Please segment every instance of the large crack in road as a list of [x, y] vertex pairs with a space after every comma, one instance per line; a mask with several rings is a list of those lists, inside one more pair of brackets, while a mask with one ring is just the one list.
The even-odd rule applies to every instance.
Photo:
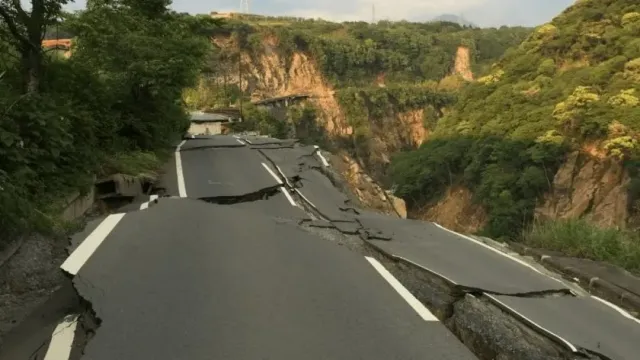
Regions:
[[[367, 225], [371, 223], [362, 219], [370, 214], [356, 207], [348, 195], [339, 203], [333, 203], [334, 210], [328, 209], [326, 204], [317, 204], [305, 194], [306, 186], [312, 186], [317, 174], [323, 175], [332, 187], [343, 192], [348, 189], [339, 176], [322, 164], [315, 162], [314, 156], [319, 149], [299, 148], [291, 143], [281, 144], [274, 140], [260, 142], [255, 140], [243, 139], [248, 144], [271, 167], [280, 180], [278, 184], [239, 195], [200, 197], [194, 200], [217, 205], [230, 205], [250, 203], [271, 199], [277, 195], [283, 187], [289, 192], [305, 215], [293, 220], [296, 227], [325, 240], [335, 243], [360, 255], [376, 259], [380, 263], [425, 306], [466, 346], [481, 360], [562, 360], [571, 359], [616, 360], [595, 349], [577, 346], [542, 326], [533, 322], [506, 304], [505, 299], [537, 299], [578, 298], [577, 294], [568, 288], [545, 288], [526, 291], [501, 291], [491, 288], [476, 287], [458, 283], [430, 268], [394, 254], [376, 242], [399, 242], [398, 235]], [[82, 301], [82, 305], [78, 320], [79, 325], [74, 345], [79, 359], [95, 334], [100, 332], [102, 321], [100, 311], [96, 312], [91, 297], [84, 293], [95, 286], [77, 274], [69, 274]], [[221, 145], [200, 145], [184, 148], [183, 151], [205, 151], [213, 149], [243, 147], [225, 143]], [[140, 212], [165, 201], [194, 201], [190, 198], [161, 197], [148, 202], [147, 206], [140, 206]], [[278, 151], [291, 151], [293, 148], [300, 151], [291, 159], [278, 159], [272, 155]], [[283, 221], [283, 217], [275, 215], [273, 221]], [[319, 200], [329, 194], [320, 194]], [[72, 248], [78, 246], [72, 242]]]

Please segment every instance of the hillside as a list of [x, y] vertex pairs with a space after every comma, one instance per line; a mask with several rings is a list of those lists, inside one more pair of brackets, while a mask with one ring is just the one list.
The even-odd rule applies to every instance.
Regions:
[[[455, 107], [439, 121], [429, 141], [417, 151], [403, 154], [394, 161], [392, 173], [400, 194], [409, 201], [410, 208], [424, 218], [438, 219], [438, 211], [430, 205], [445, 206], [447, 201], [466, 203], [462, 207], [480, 206], [489, 214], [485, 222], [471, 226], [493, 236], [517, 237], [537, 213], [539, 219], [584, 218], [603, 227], [633, 225], [639, 196], [637, 135], [640, 128], [640, 4], [633, 0], [588, 1], [579, 1], [549, 23], [539, 27], [520, 45], [509, 50], [493, 68], [491, 74], [464, 88]], [[469, 229], [470, 224], [462, 221], [458, 227]], [[417, 211], [426, 205], [426, 211]]]
[[432, 19], [431, 21], [438, 22], [449, 22], [456, 23], [460, 25], [465, 26], [478, 27], [477, 25], [471, 22], [464, 18], [464, 17], [451, 14], [442, 14]]
[[213, 39], [218, 48], [212, 55], [211, 72], [205, 76], [198, 87], [186, 93], [184, 97], [193, 108], [208, 108], [238, 104], [241, 95], [244, 102], [278, 96], [303, 93], [313, 95], [309, 102], [289, 108], [285, 117], [292, 126], [283, 126], [283, 122], [269, 121], [266, 114], [253, 112], [248, 118], [257, 119], [261, 130], [278, 136], [294, 135], [338, 150], [356, 175], [362, 167], [377, 181], [387, 185], [386, 172], [392, 154], [419, 146], [436, 123], [445, 108], [455, 102], [455, 91], [467, 80], [490, 69], [491, 64], [508, 48], [521, 42], [531, 31], [525, 28], [472, 29], [449, 23], [380, 22], [374, 25], [362, 22], [342, 23], [282, 17], [238, 16], [227, 21], [223, 28]]

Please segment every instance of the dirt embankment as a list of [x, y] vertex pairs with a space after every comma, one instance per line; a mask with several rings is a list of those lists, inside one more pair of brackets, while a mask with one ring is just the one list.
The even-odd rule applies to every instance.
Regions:
[[470, 49], [468, 47], [460, 46], [457, 50], [455, 58], [454, 69], [454, 73], [461, 76], [464, 80], [469, 81], [473, 81], [474, 77], [471, 67]]

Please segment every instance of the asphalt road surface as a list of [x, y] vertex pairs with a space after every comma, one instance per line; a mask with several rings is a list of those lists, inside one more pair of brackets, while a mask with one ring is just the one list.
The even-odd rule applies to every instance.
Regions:
[[[257, 137], [211, 136], [185, 140], [179, 145], [162, 178], [163, 195], [146, 198], [92, 222], [72, 239], [71, 254], [62, 266], [83, 304], [56, 324], [48, 318], [32, 335], [14, 335], [16, 345], [0, 352], [0, 358], [28, 358], [37, 353], [44, 360], [89, 359], [93, 360], [164, 359], [419, 359], [458, 360], [478, 359], [375, 256], [343, 245], [336, 237], [351, 236], [397, 259], [422, 268], [458, 288], [483, 295], [502, 310], [572, 353], [593, 354], [610, 359], [636, 360], [640, 351], [640, 324], [623, 311], [595, 297], [573, 293], [568, 286], [527, 263], [472, 238], [449, 231], [436, 224], [405, 220], [356, 208], [325, 176], [328, 164], [316, 147]], [[51, 333], [45, 342], [33, 350], [43, 333]]]
[[295, 223], [277, 222], [260, 211], [232, 208], [190, 199], [164, 199], [147, 211], [128, 214], [109, 235], [92, 261], [85, 264], [75, 278], [75, 286], [93, 305], [103, 322], [94, 338], [88, 343], [83, 359], [300, 359], [304, 358], [387, 359], [423, 359], [428, 353], [439, 359], [473, 359], [472, 355], [439, 322], [423, 320], [370, 264], [365, 258], [328, 242], [320, 240], [297, 228]]

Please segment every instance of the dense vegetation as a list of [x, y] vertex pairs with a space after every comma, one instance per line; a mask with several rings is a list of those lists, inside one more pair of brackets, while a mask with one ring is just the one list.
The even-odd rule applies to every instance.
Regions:
[[[255, 58], [276, 52], [285, 60], [285, 69], [290, 63], [294, 52], [306, 54], [319, 68], [323, 76], [337, 91], [337, 100], [346, 114], [347, 121], [355, 130], [354, 140], [344, 142], [352, 153], [360, 158], [366, 166], [375, 162], [367, 160], [371, 139], [371, 122], [383, 121], [402, 111], [425, 109], [425, 126], [433, 127], [443, 107], [451, 104], [456, 97], [449, 92], [457, 89], [463, 82], [458, 76], [451, 76], [457, 49], [462, 45], [469, 48], [471, 69], [479, 73], [489, 68], [507, 48], [518, 44], [531, 32], [528, 28], [477, 29], [448, 22], [418, 23], [381, 21], [375, 24], [360, 22], [336, 23], [320, 20], [266, 17], [242, 15], [228, 21], [218, 30], [218, 37], [236, 45], [216, 48], [211, 57], [218, 65], [202, 79], [200, 86], [187, 92], [186, 99], [194, 107], [202, 108], [231, 105], [246, 97], [238, 90], [237, 82], [228, 81], [243, 71], [238, 66], [238, 49], [242, 50]], [[309, 128], [314, 110], [307, 107], [291, 113], [291, 119], [303, 130]], [[276, 130], [274, 121], [266, 114], [258, 114], [254, 126], [287, 133], [284, 129]], [[316, 130], [311, 131], [316, 141], [322, 141], [324, 136]], [[250, 83], [248, 93], [252, 92]]]
[[[31, 0], [30, 10], [23, 9], [18, 1], [0, 3], [0, 109], [2, 116], [0, 123], [0, 245], [12, 239], [16, 232], [34, 230], [35, 224], [49, 227], [68, 196], [79, 189], [88, 189], [94, 174], [99, 176], [112, 171], [135, 171], [135, 167], [156, 163], [155, 154], [170, 145], [189, 125], [181, 103], [182, 89], [194, 84], [210, 46], [207, 38], [196, 34], [208, 35], [215, 25], [209, 17], [197, 18], [168, 11], [169, 0], [134, 1], [130, 0], [89, 1], [87, 10], [74, 14], [62, 14], [61, 7], [67, 0]], [[51, 57], [41, 46], [41, 41], [58, 24], [61, 32], [75, 35], [71, 58]]]
[[[488, 208], [490, 219], [485, 232], [490, 236], [517, 238], [531, 221], [536, 201], [549, 187], [556, 169], [566, 152], [588, 144], [598, 145], [610, 156], [625, 161], [631, 170], [637, 169], [637, 136], [640, 125], [640, 6], [636, 0], [583, 0], [578, 2], [548, 24], [539, 27], [520, 45], [509, 50], [493, 68], [490, 74], [467, 86], [458, 94], [459, 100], [450, 113], [438, 122], [433, 137], [418, 150], [397, 156], [392, 167], [392, 175], [398, 186], [398, 193], [415, 206], [434, 200], [441, 195], [447, 185], [461, 183], [474, 190], [476, 200]], [[640, 188], [632, 183], [631, 190]]]
[[[506, 49], [519, 43], [531, 32], [528, 28], [477, 29], [446, 22], [420, 23], [383, 21], [373, 24], [362, 22], [336, 23], [320, 20], [283, 21], [275, 23], [272, 18], [258, 18], [251, 20], [231, 20], [219, 30], [221, 35], [233, 35], [239, 46], [260, 55], [268, 51], [278, 51], [287, 58], [295, 51], [307, 52], [320, 66], [324, 76], [338, 86], [369, 86], [381, 75], [387, 83], [406, 82], [438, 81], [452, 72], [453, 61], [458, 47], [464, 45], [470, 48], [472, 70], [479, 73], [488, 68]], [[265, 42], [265, 38], [274, 40]]]

